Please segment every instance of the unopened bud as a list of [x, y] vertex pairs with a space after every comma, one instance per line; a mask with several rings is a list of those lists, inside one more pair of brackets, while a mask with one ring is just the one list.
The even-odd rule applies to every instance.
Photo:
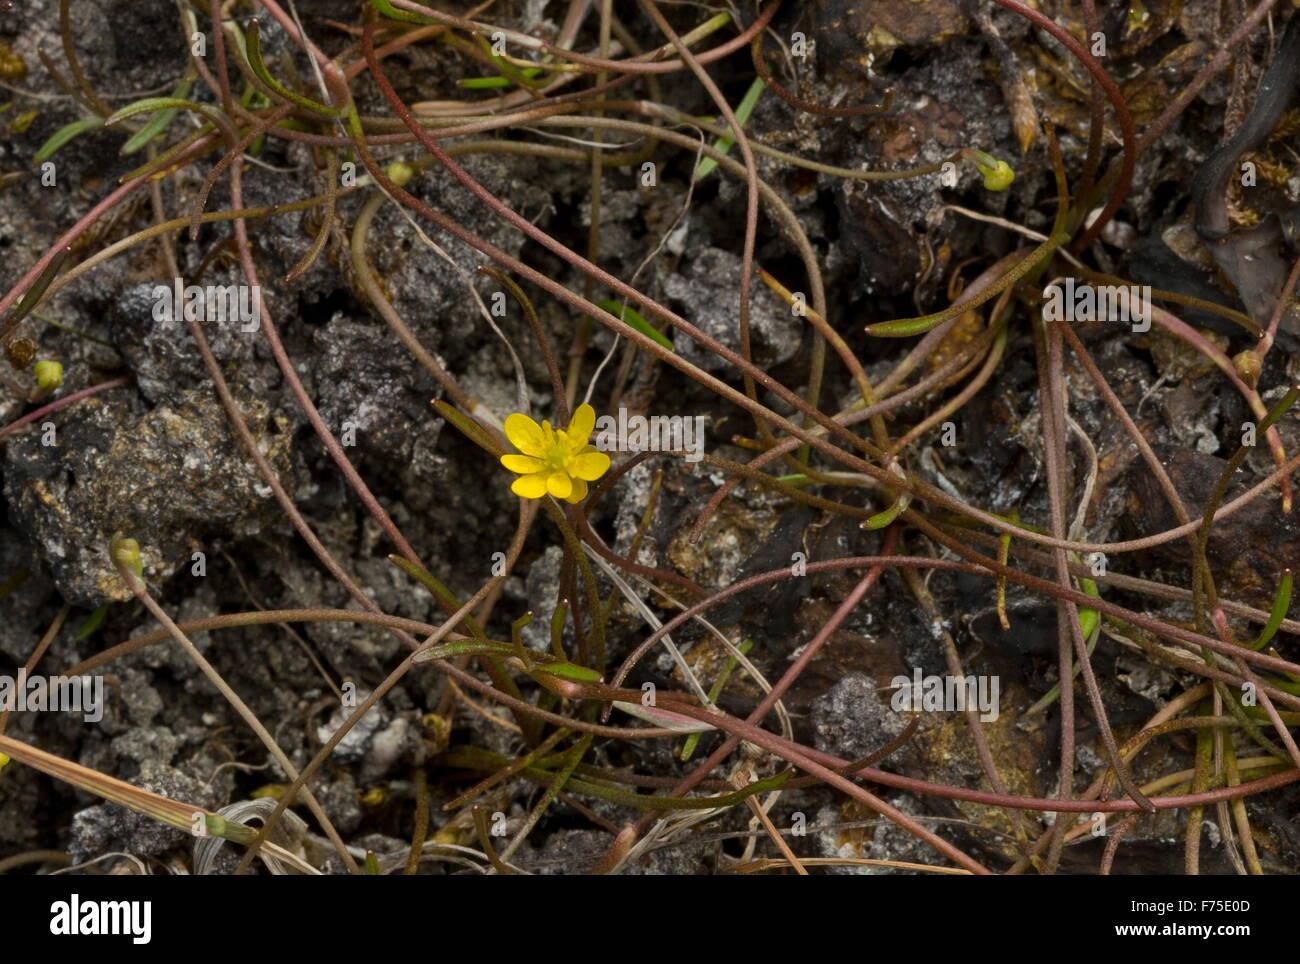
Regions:
[[37, 380], [39, 392], [46, 393], [52, 392], [61, 386], [63, 382], [63, 366], [57, 361], [46, 361], [37, 361], [33, 366], [33, 373]]
[[1233, 361], [1234, 368], [1240, 378], [1249, 386], [1254, 388], [1262, 371], [1263, 359], [1257, 352], [1248, 349], [1240, 352], [1234, 356]]
[[399, 187], [404, 187], [413, 177], [416, 173], [414, 167], [404, 162], [393, 162], [386, 167], [385, 174], [390, 180]]
[[143, 568], [140, 547], [136, 539], [130, 538], [123, 538], [114, 545], [112, 552], [114, 560], [121, 567], [131, 572], [138, 578], [143, 579]]

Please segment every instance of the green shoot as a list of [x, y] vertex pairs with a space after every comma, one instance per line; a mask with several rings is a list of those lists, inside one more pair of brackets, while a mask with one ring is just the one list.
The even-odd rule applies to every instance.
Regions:
[[[765, 85], [760, 78], [756, 78], [751, 85], [734, 112], [737, 123], [743, 127], [747, 122], [765, 89]], [[709, 157], [702, 159], [693, 176], [693, 181], [699, 182], [709, 175], [718, 165], [714, 158]], [[723, 137], [716, 142], [715, 148], [724, 155], [729, 153], [730, 149], [733, 145], [733, 140]]]

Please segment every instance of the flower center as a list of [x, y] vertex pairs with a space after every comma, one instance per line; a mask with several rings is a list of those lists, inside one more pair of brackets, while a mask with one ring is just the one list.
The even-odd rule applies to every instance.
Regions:
[[547, 422], [543, 422], [544, 439], [542, 460], [550, 471], [565, 471], [569, 452], [569, 448], [564, 430], [556, 430]]

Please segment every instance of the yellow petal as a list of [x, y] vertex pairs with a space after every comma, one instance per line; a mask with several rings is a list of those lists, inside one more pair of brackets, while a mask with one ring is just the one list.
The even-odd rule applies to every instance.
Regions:
[[556, 498], [563, 499], [568, 497], [573, 489], [573, 482], [569, 475], [561, 471], [557, 471], [549, 474], [546, 478], [545, 489]]
[[594, 408], [589, 404], [584, 403], [577, 408], [570, 421], [567, 431], [568, 440], [573, 447], [586, 443], [595, 426], [596, 417]]
[[542, 459], [524, 455], [507, 454], [502, 456], [500, 460], [503, 466], [513, 472], [524, 474], [528, 474], [542, 471], [545, 467], [545, 463]]
[[599, 478], [609, 469], [611, 461], [608, 455], [604, 453], [594, 451], [573, 456], [566, 460], [566, 468], [570, 474], [582, 480], [593, 481]]
[[518, 449], [526, 455], [541, 457], [545, 454], [544, 450], [545, 438], [542, 428], [532, 419], [521, 413], [513, 413], [506, 418], [504, 427], [508, 438]]
[[588, 491], [588, 487], [586, 482], [580, 479], [573, 479], [573, 490], [566, 499], [569, 503], [577, 503], [586, 497]]
[[515, 479], [511, 487], [513, 493], [523, 498], [540, 499], [545, 495], [547, 490], [546, 479], [543, 474], [538, 473], [521, 476]]

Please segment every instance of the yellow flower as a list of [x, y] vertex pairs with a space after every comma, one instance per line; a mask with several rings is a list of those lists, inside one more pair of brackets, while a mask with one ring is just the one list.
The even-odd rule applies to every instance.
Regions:
[[522, 454], [502, 455], [501, 462], [504, 467], [520, 475], [512, 484], [512, 492], [521, 497], [535, 499], [548, 495], [574, 503], [581, 501], [588, 493], [587, 483], [596, 480], [610, 468], [610, 458], [587, 442], [595, 426], [595, 410], [588, 404], [582, 404], [574, 413], [566, 430], [555, 430], [547, 420], [539, 424], [524, 414], [514, 412], [504, 422], [506, 435]]

